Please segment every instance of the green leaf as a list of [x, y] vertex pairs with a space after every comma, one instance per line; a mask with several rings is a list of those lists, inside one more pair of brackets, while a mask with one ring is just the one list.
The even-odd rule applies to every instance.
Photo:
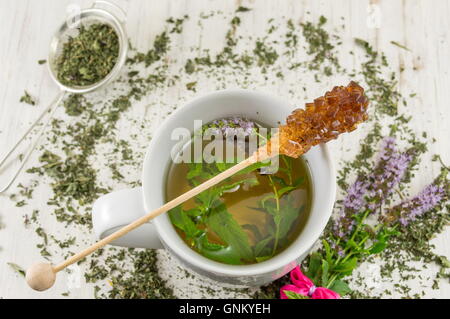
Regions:
[[354, 240], [351, 239], [347, 241], [345, 245], [345, 249], [354, 248], [358, 248], [358, 246]]
[[264, 208], [260, 207], [255, 207], [247, 206], [247, 208], [262, 212], [267, 213], [267, 212]]
[[272, 199], [276, 199], [276, 198], [275, 194], [271, 193], [272, 194], [267, 195], [261, 199], [259, 203], [260, 203], [260, 207], [261, 205], [263, 212], [266, 204], [266, 201]]
[[190, 180], [196, 177], [200, 176], [203, 170], [203, 164], [201, 163], [190, 163], [189, 165], [189, 169], [188, 173], [186, 177], [189, 181]]
[[261, 253], [268, 245], [274, 239], [273, 236], [269, 236], [264, 239], [258, 242], [254, 247], [254, 252], [255, 256], [260, 256]]
[[243, 169], [234, 175], [235, 176], [237, 176], [247, 174], [256, 170], [263, 167], [270, 166], [270, 162], [265, 163], [263, 162], [257, 162]]
[[303, 184], [303, 183], [305, 179], [304, 177], [299, 177], [295, 182], [294, 180], [293, 186], [297, 188], [302, 184]]
[[384, 250], [386, 248], [387, 244], [385, 241], [380, 241], [376, 243], [369, 249], [369, 253], [372, 254], [377, 254]]
[[273, 175], [270, 175], [272, 179], [273, 180], [275, 181], [282, 186], [285, 187], [289, 186], [285, 181], [283, 178]]
[[15, 272], [24, 277], [26, 273], [24, 269], [18, 265], [14, 263], [8, 262], [7, 265], [9, 265]]
[[292, 291], [287, 290], [283, 290], [283, 291], [289, 300], [290, 299], [309, 299], [309, 297], [301, 295]]
[[306, 275], [313, 280], [314, 283], [317, 283], [317, 279], [320, 272], [322, 257], [318, 252], [315, 252], [310, 255], [309, 260], [309, 266]]
[[341, 280], [335, 280], [331, 286], [329, 288], [337, 293], [341, 296], [344, 296], [351, 292], [351, 290], [347, 283]]
[[357, 265], [358, 259], [355, 257], [343, 263], [339, 263], [336, 267], [333, 268], [333, 271], [341, 273], [350, 274]]
[[450, 268], [450, 262], [447, 258], [446, 256], [438, 256], [439, 264], [444, 268]]
[[217, 198], [219, 198], [220, 190], [219, 190], [215, 188], [211, 188], [205, 191], [204, 191], [195, 197], [195, 201], [203, 206], [204, 210], [209, 210], [220, 204], [222, 202]]
[[325, 240], [322, 240], [323, 245], [326, 253], [326, 258], [327, 262], [331, 265], [332, 263], [332, 255], [330, 246], [327, 240], [323, 239]]
[[241, 257], [237, 254], [229, 247], [224, 246], [217, 250], [205, 249], [198, 250], [200, 251], [200, 252], [203, 256], [212, 260], [226, 264], [233, 265], [240, 265], [244, 264]]
[[283, 188], [278, 191], [278, 197], [280, 197], [284, 195], [284, 194], [296, 189], [298, 187], [292, 186], [288, 186]]
[[205, 232], [203, 235], [198, 238], [196, 242], [197, 246], [198, 249], [202, 251], [202, 250], [217, 251], [222, 250], [220, 249], [225, 249], [226, 247], [222, 245], [209, 242], [209, 241]]
[[280, 207], [280, 214], [281, 218], [279, 226], [279, 238], [281, 239], [287, 236], [295, 221], [304, 211], [304, 204], [299, 208], [295, 206], [295, 198], [292, 194], [288, 194], [281, 200]]
[[289, 175], [290, 171], [289, 169], [281, 167], [279, 167], [278, 170], [288, 175]]
[[[276, 226], [279, 228], [279, 226], [281, 222], [282, 218], [280, 214], [276, 214], [273, 216], [273, 220]], [[280, 237], [279, 235], [278, 237]]]
[[251, 187], [259, 185], [259, 182], [257, 178], [255, 177], [250, 177], [252, 178], [248, 178], [242, 181], [244, 182], [242, 184], [245, 186]]
[[329, 265], [327, 261], [323, 259], [322, 262], [322, 271], [321, 282], [323, 286], [326, 286], [328, 282], [329, 276]]
[[204, 212], [204, 211], [197, 207], [197, 208], [190, 209], [186, 211], [185, 210], [185, 215], [186, 214], [191, 217], [196, 217], [201, 216]]
[[189, 216], [182, 210], [181, 206], [179, 206], [169, 211], [169, 216], [172, 223], [178, 228], [184, 232], [187, 238], [192, 239], [196, 237], [197, 237], [203, 233], [203, 231], [199, 230]]
[[275, 201], [265, 201], [264, 205], [263, 209], [264, 208], [267, 213], [275, 217], [276, 215], [277, 217], [278, 213], [277, 206]]
[[255, 177], [251, 177], [249, 178], [243, 179], [239, 181], [233, 183], [220, 186], [217, 188], [219, 193], [220, 194], [222, 194], [224, 192], [232, 189], [239, 185], [247, 185], [251, 187], [259, 184], [258, 179]]
[[240, 260], [250, 260], [254, 259], [254, 255], [249, 243], [247, 235], [241, 227], [227, 210], [225, 204], [221, 203], [211, 212], [209, 217], [206, 219], [206, 223], [209, 229], [210, 229], [224, 242], [229, 246], [234, 253], [238, 256]]
[[228, 167], [229, 166], [225, 163], [221, 162], [215, 162], [215, 164], [218, 170], [221, 172], [225, 171]]
[[244, 224], [246, 225], [242, 225], [242, 228], [251, 231], [254, 235], [257, 242], [261, 241], [263, 237], [262, 236], [257, 226], [253, 224]]

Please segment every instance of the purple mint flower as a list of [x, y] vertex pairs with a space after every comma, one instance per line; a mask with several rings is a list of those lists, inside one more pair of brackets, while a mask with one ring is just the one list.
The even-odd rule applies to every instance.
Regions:
[[403, 178], [412, 159], [411, 154], [394, 152], [389, 156], [385, 153], [379, 162], [376, 171], [381, 171], [381, 174], [372, 174], [371, 178], [375, 181], [370, 188], [370, 192], [369, 197], [377, 199], [380, 206], [383, 203], [385, 199], [391, 195], [394, 189]]
[[396, 150], [395, 139], [394, 137], [386, 137], [383, 139], [382, 146], [379, 157], [380, 159], [385, 161], [389, 159], [390, 155]]
[[333, 241], [330, 244], [330, 248], [335, 251], [336, 251], [336, 252], [339, 257], [343, 257], [345, 254], [343, 249]]
[[232, 122], [236, 125], [240, 126], [241, 122], [242, 124], [242, 119], [235, 117], [232, 119]]
[[439, 205], [445, 196], [445, 192], [444, 188], [438, 185], [434, 184], [430, 184], [421, 191], [418, 195], [407, 201], [405, 201], [391, 209], [391, 212], [396, 212], [400, 214], [398, 221], [402, 226], [406, 226], [413, 221], [418, 217], [424, 214]]
[[385, 137], [383, 140], [379, 158], [373, 173], [368, 176], [368, 180], [371, 180], [372, 182], [369, 188], [367, 196], [370, 200], [370, 207], [367, 207], [372, 211], [374, 211], [381, 206], [384, 202], [392, 193], [395, 188], [403, 178], [412, 159], [411, 155], [407, 153], [400, 153], [397, 149], [395, 143], [395, 139], [391, 137]]
[[243, 121], [240, 123], [240, 127], [247, 133], [249, 133], [253, 132], [254, 124], [253, 122], [249, 121]]
[[402, 217], [399, 219], [399, 221], [402, 226], [406, 226], [408, 223], [407, 219]]
[[354, 224], [353, 216], [367, 209], [374, 213], [379, 208], [392, 193], [403, 178], [412, 159], [411, 155], [407, 153], [401, 153], [397, 150], [394, 137], [387, 137], [383, 139], [378, 161], [372, 173], [367, 176], [360, 176], [347, 190], [347, 194], [343, 201], [343, 204], [338, 218], [333, 226], [335, 234], [339, 237], [349, 234], [353, 228]]
[[[231, 118], [227, 118], [218, 120], [212, 122], [220, 131], [225, 137], [230, 137], [242, 135], [247, 136], [251, 135], [254, 131], [255, 123], [247, 119], [236, 117]], [[218, 131], [213, 131], [216, 132]]]
[[224, 135], [227, 137], [228, 137], [236, 135], [236, 129], [231, 127], [225, 127], [223, 130]]
[[364, 195], [365, 195], [369, 186], [368, 184], [360, 180], [357, 180], [354, 184], [349, 187], [347, 191], [347, 195], [344, 200], [344, 208], [352, 210], [356, 212], [361, 210], [365, 203]]

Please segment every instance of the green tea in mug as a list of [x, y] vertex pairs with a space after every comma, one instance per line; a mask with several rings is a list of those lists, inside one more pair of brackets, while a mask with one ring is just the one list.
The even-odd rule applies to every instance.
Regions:
[[[306, 162], [302, 157], [295, 159], [282, 155], [277, 158], [278, 169], [268, 169], [269, 163], [257, 163], [173, 209], [169, 213], [169, 217], [177, 232], [190, 248], [207, 258], [223, 263], [237, 265], [254, 264], [270, 259], [285, 250], [297, 238], [304, 228], [310, 212], [312, 193], [309, 170]], [[169, 169], [166, 187], [166, 201], [171, 200], [231, 167], [240, 161], [237, 149], [241, 147], [236, 141], [230, 141], [229, 136], [224, 136], [223, 153], [228, 155], [226, 148], [232, 146], [236, 151], [230, 161], [230, 155], [223, 161], [211, 161], [204, 158], [195, 162], [193, 154], [190, 161], [181, 162], [176, 159]], [[248, 120], [225, 119], [211, 123], [205, 127], [218, 126], [220, 130], [226, 132], [231, 123], [241, 124], [251, 135]], [[188, 149], [194, 154], [194, 138], [185, 145], [184, 151]], [[202, 148], [206, 147], [210, 141], [202, 141]]]

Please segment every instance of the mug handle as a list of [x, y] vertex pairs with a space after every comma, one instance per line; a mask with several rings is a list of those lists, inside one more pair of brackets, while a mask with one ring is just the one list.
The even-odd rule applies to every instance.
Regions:
[[[143, 202], [142, 188], [135, 188], [133, 189], [127, 189], [110, 193], [101, 197], [94, 203], [92, 211], [92, 220], [94, 232], [97, 239], [102, 239], [139, 218], [145, 214], [144, 201]], [[159, 249], [164, 248], [162, 245], [155, 227], [151, 221], [132, 231], [111, 243], [112, 245], [133, 248], [140, 248]]]

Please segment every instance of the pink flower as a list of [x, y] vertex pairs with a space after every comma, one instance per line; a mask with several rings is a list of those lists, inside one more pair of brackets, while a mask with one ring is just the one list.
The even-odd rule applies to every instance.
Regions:
[[288, 299], [284, 291], [291, 291], [300, 295], [306, 296], [312, 299], [339, 299], [340, 295], [333, 291], [329, 289], [321, 287], [316, 287], [311, 280], [302, 273], [298, 265], [290, 274], [291, 280], [293, 284], [283, 286], [280, 290], [280, 299]]

